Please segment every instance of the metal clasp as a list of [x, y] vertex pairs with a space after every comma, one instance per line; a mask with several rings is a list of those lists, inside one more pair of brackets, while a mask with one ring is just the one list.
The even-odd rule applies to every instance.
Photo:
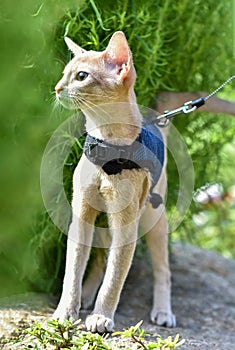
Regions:
[[182, 114], [187, 114], [192, 112], [196, 110], [198, 106], [194, 105], [193, 106], [193, 101], [187, 101], [189, 102], [185, 102], [183, 106], [180, 107], [173, 110], [167, 110], [163, 112], [165, 113], [157, 117], [155, 123], [160, 127], [164, 127], [168, 126], [175, 116], [184, 113]]
[[197, 108], [197, 106], [195, 105], [193, 105], [193, 101], [187, 101], [189, 102], [185, 102], [183, 107], [182, 110], [184, 114], [187, 114], [192, 112], [196, 110]]

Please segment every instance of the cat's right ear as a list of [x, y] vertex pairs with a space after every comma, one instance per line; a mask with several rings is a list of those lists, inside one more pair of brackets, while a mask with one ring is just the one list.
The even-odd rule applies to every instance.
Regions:
[[116, 73], [116, 75], [120, 81], [126, 84], [131, 85], [135, 80], [135, 72], [132, 60], [132, 55], [126, 38], [124, 32], [118, 31], [113, 34], [105, 51], [104, 52], [104, 58], [106, 66], [108, 69]]
[[64, 39], [66, 43], [66, 44], [71, 52], [76, 56], [83, 54], [83, 53], [87, 51], [83, 49], [80, 46], [73, 42], [70, 38], [66, 37]]

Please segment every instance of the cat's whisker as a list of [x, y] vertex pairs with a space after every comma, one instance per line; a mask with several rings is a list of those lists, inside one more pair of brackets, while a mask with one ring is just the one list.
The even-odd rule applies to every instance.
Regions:
[[[74, 95], [75, 100], [78, 101], [79, 101], [85, 105], [90, 107], [90, 109], [93, 105], [96, 108], [100, 108], [99, 105], [88, 100], [84, 97], [83, 98], [83, 94], [76, 94], [78, 95]], [[91, 96], [94, 94], [90, 94]], [[96, 95], [99, 96], [101, 95]]]
[[99, 97], [104, 98], [111, 99], [111, 96], [106, 95], [102, 94], [87, 93], [83, 92], [78, 92], [80, 93], [70, 93], [70, 94], [72, 97], [83, 96]]
[[53, 103], [52, 114], [53, 116], [53, 120], [56, 116], [56, 118], [61, 118], [59, 117], [63, 116], [64, 112], [64, 108], [61, 104], [57, 99], [54, 99]]
[[87, 93], [82, 92], [81, 94], [85, 96], [98, 97], [106, 98], [111, 99], [111, 96], [106, 95], [102, 94]]
[[53, 102], [52, 100], [53, 105], [52, 112], [55, 112], [56, 109], [60, 109], [62, 107], [60, 103], [57, 99], [53, 98]]
[[80, 104], [86, 105], [84, 106], [91, 108], [94, 106], [96, 107], [96, 106], [93, 102], [89, 101], [86, 100], [86, 99], [79, 95], [76, 95], [78, 96], [74, 97], [75, 102], [78, 102], [78, 106]]
[[51, 92], [48, 98], [51, 103], [54, 103], [56, 99], [55, 93]]
[[[94, 112], [100, 117], [96, 119], [99, 119], [101, 123], [107, 123], [107, 118], [105, 117], [109, 117], [109, 114], [100, 106], [95, 104], [90, 101], [85, 100], [85, 99], [80, 96], [79, 97], [77, 96], [75, 100], [77, 102], [78, 102], [79, 107], [82, 107], [79, 105], [83, 104], [85, 107]], [[103, 113], [100, 113], [101, 112]]]
[[90, 101], [88, 101], [85, 99], [81, 97], [80, 96], [80, 101], [87, 107], [90, 109], [92, 109], [94, 111], [101, 108], [100, 107], [100, 106]]
[[76, 97], [74, 94], [73, 98], [73, 102], [74, 101], [76, 106], [80, 108], [81, 108], [81, 104], [87, 104], [87, 101], [81, 97], [77, 95]]

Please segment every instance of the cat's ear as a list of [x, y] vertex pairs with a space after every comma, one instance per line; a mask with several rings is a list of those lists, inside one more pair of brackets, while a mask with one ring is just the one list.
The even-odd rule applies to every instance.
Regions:
[[70, 38], [66, 37], [64, 39], [66, 43], [66, 44], [71, 52], [76, 56], [83, 54], [83, 53], [87, 51], [83, 49], [80, 46], [73, 42]]
[[127, 41], [125, 36], [123, 32], [119, 31], [114, 33], [110, 40], [108, 45], [104, 53], [104, 56], [106, 64], [110, 70], [114, 70], [116, 74], [118, 74], [121, 78], [123, 80], [125, 79], [133, 67], [132, 59], [132, 55]]

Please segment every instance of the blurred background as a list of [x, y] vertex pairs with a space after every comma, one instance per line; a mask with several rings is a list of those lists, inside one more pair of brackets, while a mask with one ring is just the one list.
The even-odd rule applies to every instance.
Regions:
[[[63, 39], [66, 34], [86, 49], [103, 50], [114, 30], [124, 30], [133, 52], [137, 75], [136, 89], [139, 105], [150, 106], [160, 91], [212, 91], [234, 74], [233, 1], [222, 2], [211, 0], [182, 1], [164, 0], [149, 0], [144, 3], [139, 0], [118, 1], [114, 8], [113, 3], [99, 0], [75, 1], [49, 0], [16, 2], [11, 0], [0, 0], [0, 101], [1, 105], [0, 134], [1, 167], [0, 176], [1, 191], [0, 234], [0, 298], [30, 291], [57, 293], [62, 282], [66, 238], [51, 222], [44, 207], [40, 190], [40, 165], [45, 147], [54, 130], [68, 117], [68, 112], [54, 108], [54, 86], [61, 76], [64, 65], [70, 58]], [[195, 196], [185, 220], [177, 230], [171, 234], [171, 241], [180, 240], [218, 251], [226, 257], [235, 257], [235, 117], [221, 114], [196, 113], [183, 118], [178, 117], [174, 122], [188, 147], [195, 170]], [[167, 204], [169, 214], [178, 195], [178, 172], [170, 157], [168, 168], [170, 197]], [[75, 144], [64, 170], [64, 184], [70, 198], [72, 173], [82, 150]], [[235, 82], [223, 89], [218, 96], [235, 101]]]

